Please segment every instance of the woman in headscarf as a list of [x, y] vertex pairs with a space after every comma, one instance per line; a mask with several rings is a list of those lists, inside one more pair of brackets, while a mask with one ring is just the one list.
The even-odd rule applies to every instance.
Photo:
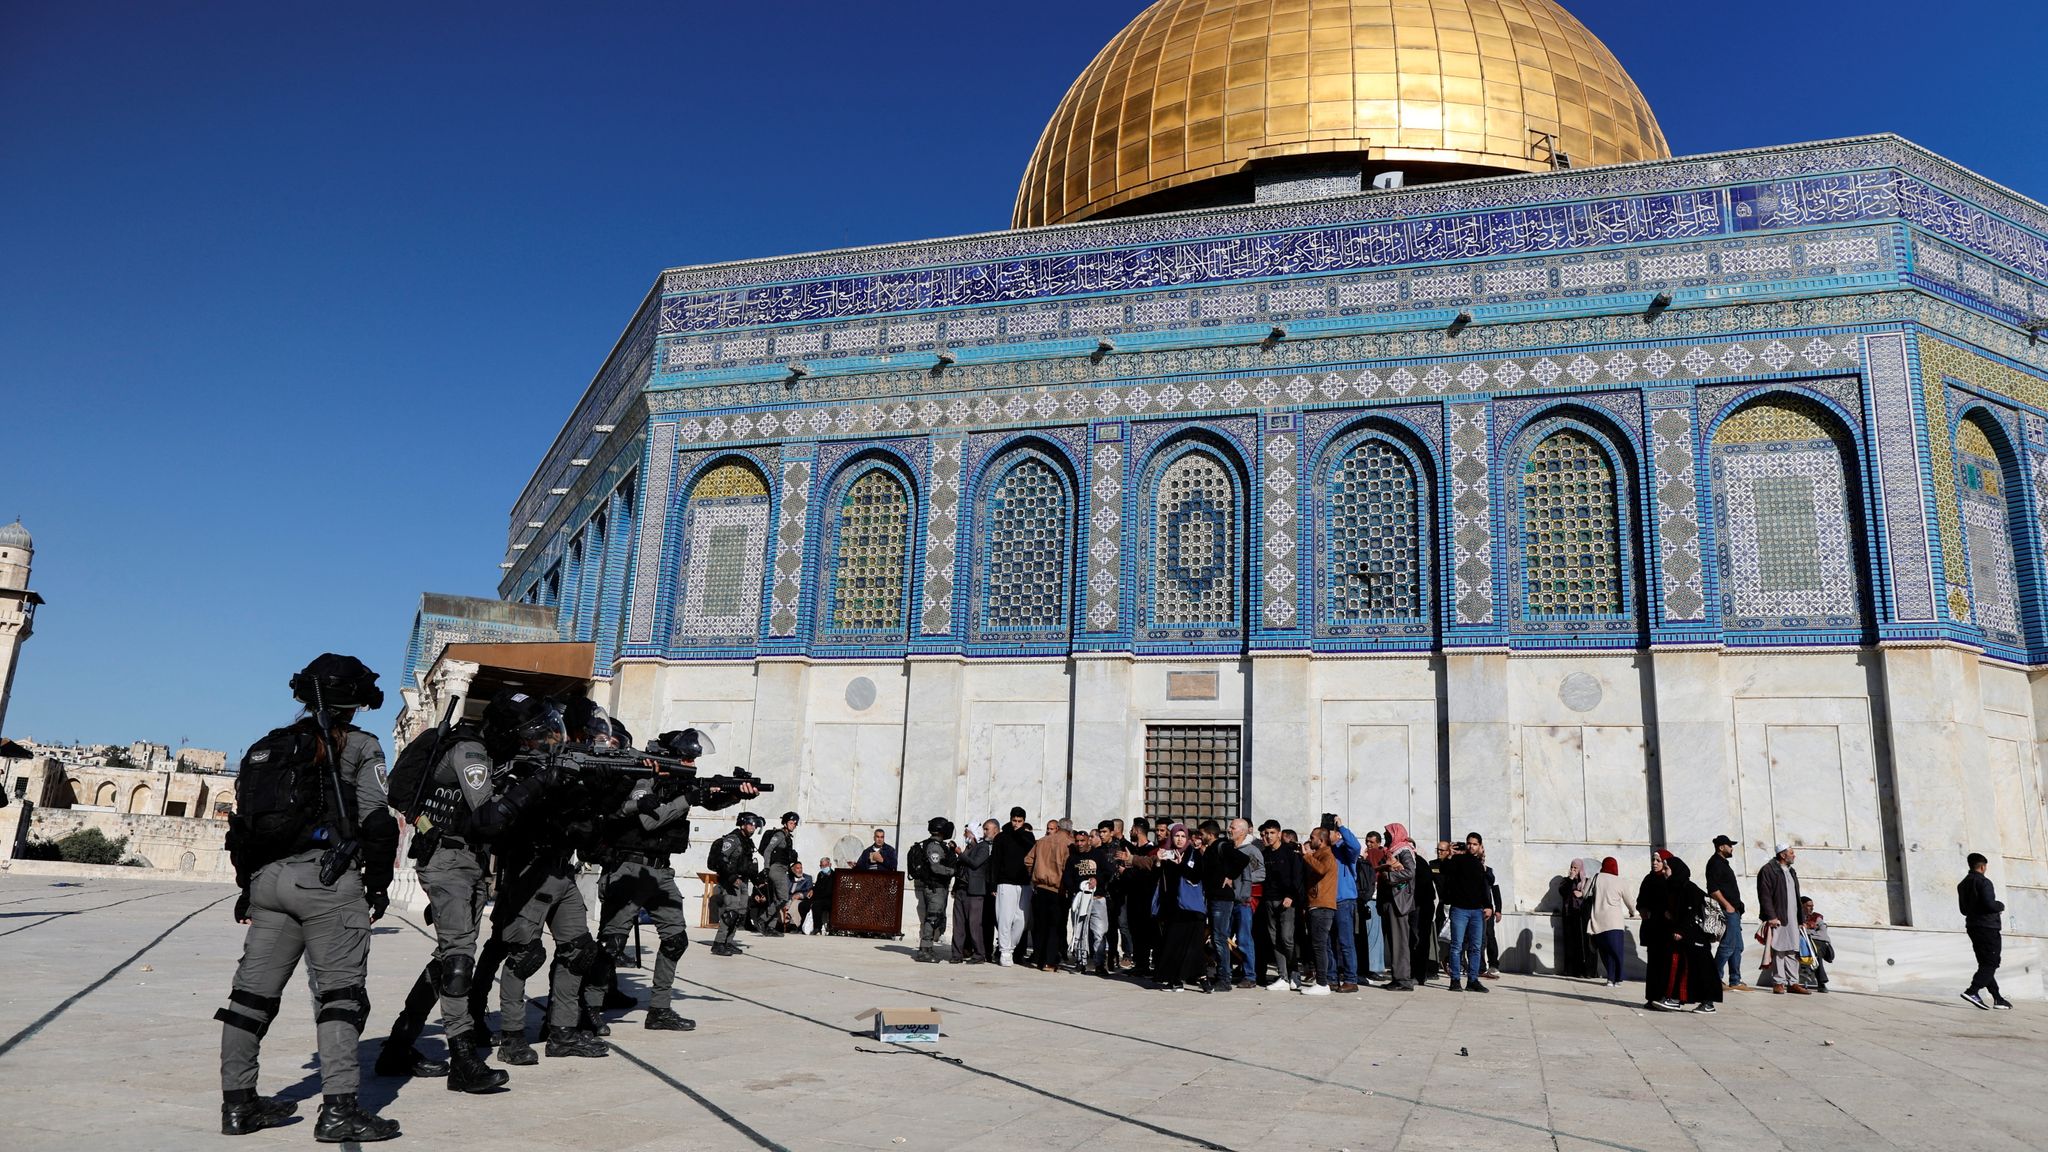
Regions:
[[1605, 971], [1607, 987], [1617, 987], [1622, 983], [1626, 921], [1638, 912], [1619, 873], [1619, 863], [1615, 857], [1607, 857], [1601, 863], [1599, 872], [1594, 878], [1589, 916], [1589, 928], [1598, 945]]
[[1386, 826], [1387, 858], [1379, 876], [1379, 904], [1391, 991], [1412, 991], [1416, 988], [1413, 968], [1414, 918], [1417, 906], [1416, 877], [1421, 863], [1417, 858], [1414, 843], [1403, 823], [1391, 823]]
[[1574, 858], [1570, 863], [1567, 875], [1558, 881], [1560, 915], [1559, 970], [1565, 977], [1578, 978], [1594, 975], [1586, 924], [1590, 913], [1593, 881], [1598, 872], [1598, 862]]
[[1155, 858], [1158, 881], [1156, 912], [1162, 935], [1159, 956], [1155, 964], [1155, 985], [1174, 992], [1203, 979], [1203, 931], [1207, 924], [1206, 904], [1196, 865], [1197, 854], [1188, 827], [1182, 823], [1172, 824]]
[[1668, 864], [1673, 855], [1666, 850], [1658, 849], [1653, 851], [1650, 869], [1641, 882], [1636, 895], [1636, 905], [1643, 922], [1641, 937], [1647, 956], [1645, 990], [1645, 1007], [1655, 1007], [1659, 996], [1659, 983], [1668, 968], [1673, 944], [1673, 934], [1667, 923], [1669, 888]]
[[1667, 948], [1665, 967], [1661, 973], [1653, 971], [1650, 981], [1652, 1006], [1667, 1011], [1680, 1010], [1685, 1003], [1695, 1003], [1701, 1012], [1714, 1012], [1722, 996], [1720, 977], [1713, 960], [1709, 939], [1698, 924], [1708, 898], [1704, 890], [1691, 880], [1689, 865], [1675, 856], [1664, 861], [1668, 874], [1664, 887], [1664, 923], [1653, 929], [1646, 923], [1645, 934], [1658, 933]]

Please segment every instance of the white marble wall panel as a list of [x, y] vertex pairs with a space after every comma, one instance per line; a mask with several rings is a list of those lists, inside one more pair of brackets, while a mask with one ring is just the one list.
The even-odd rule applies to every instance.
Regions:
[[1034, 826], [1043, 829], [1049, 819], [1066, 814], [1066, 752], [1064, 704], [986, 703], [969, 706], [967, 770], [961, 784], [961, 815], [975, 823], [991, 817], [1004, 821], [1011, 806], [1024, 806]]
[[1338, 812], [1358, 834], [1398, 820], [1419, 836], [1433, 836], [1438, 826], [1438, 701], [1433, 696], [1423, 700], [1322, 700], [1320, 720], [1321, 749], [1313, 779], [1318, 811]]
[[1790, 843], [1799, 851], [1796, 865], [1804, 893], [1813, 896], [1831, 918], [1851, 923], [1885, 923], [1888, 917], [1881, 821], [1869, 705], [1866, 697], [1808, 697], [1735, 699], [1736, 744], [1748, 862], [1760, 866], [1778, 842]]

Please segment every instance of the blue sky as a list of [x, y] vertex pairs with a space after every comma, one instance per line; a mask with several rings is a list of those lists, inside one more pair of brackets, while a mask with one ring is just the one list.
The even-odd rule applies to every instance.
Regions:
[[[236, 749], [291, 714], [285, 678], [322, 649], [358, 653], [393, 687], [419, 592], [494, 593], [510, 503], [662, 266], [1001, 228], [1036, 135], [1069, 82], [1142, 0], [700, 3], [464, 4], [66, 3], [0, 7], [0, 523], [19, 513], [37, 537], [36, 585], [49, 600], [19, 672], [7, 734], [49, 740], [157, 740]], [[2028, 89], [2048, 40], [2036, 3], [1998, 0], [1941, 10], [1890, 0], [1783, 4], [1751, 9], [1579, 0], [1567, 4], [1631, 69], [1679, 154], [1893, 130], [2020, 191], [2048, 199], [2036, 93]]]

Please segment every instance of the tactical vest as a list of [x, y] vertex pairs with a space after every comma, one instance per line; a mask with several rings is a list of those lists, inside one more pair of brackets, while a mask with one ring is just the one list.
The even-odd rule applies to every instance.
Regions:
[[689, 848], [689, 816], [687, 807], [673, 820], [650, 832], [642, 828], [637, 818], [621, 821], [624, 827], [611, 835], [605, 848], [609, 851], [636, 853], [647, 856], [680, 854]]
[[442, 835], [468, 838], [472, 833], [472, 809], [464, 794], [462, 775], [465, 771], [482, 773], [487, 796], [490, 773], [488, 758], [477, 760], [473, 756], [484, 755], [481, 742], [474, 732], [457, 730], [450, 733], [434, 768], [430, 786], [420, 811]]

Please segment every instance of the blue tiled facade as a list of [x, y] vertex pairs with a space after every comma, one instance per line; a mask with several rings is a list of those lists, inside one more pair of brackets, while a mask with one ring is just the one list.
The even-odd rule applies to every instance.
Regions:
[[[2042, 555], [2048, 512], [2048, 349], [2027, 328], [2048, 311], [2048, 211], [1895, 138], [1878, 138], [1430, 186], [1325, 200], [1158, 216], [667, 272], [649, 295], [515, 508], [501, 595], [559, 607], [562, 637], [598, 640], [600, 676], [622, 659], [1057, 655], [1070, 651], [1198, 652], [1774, 646], [1952, 640], [2018, 663], [2048, 663]], [[1562, 429], [1599, 447], [1611, 472], [1618, 611], [1535, 611], [1525, 476], [1533, 450]], [[725, 461], [744, 461], [768, 491], [747, 522], [760, 584], [754, 636], [686, 628], [692, 486]], [[834, 621], [848, 485], [880, 468], [906, 491], [896, 626], [841, 628]], [[1724, 422], [1785, 395], [1826, 414], [1825, 435], [1769, 450], [1802, 458], [1819, 492], [1747, 480], [1764, 445], [1715, 439]], [[1749, 519], [1763, 508], [1813, 510], [1812, 539], [1850, 541], [1856, 592], [1826, 603]], [[1227, 506], [1185, 473], [1160, 482], [1188, 453], [1206, 454], [1229, 489]], [[1995, 461], [1954, 449], [1964, 416], [1994, 430]], [[1348, 457], [1377, 444], [1371, 499], [1332, 486], [1368, 479]], [[1777, 599], [1753, 593], [1768, 568]], [[2004, 538], [2012, 554], [1973, 558]]]

